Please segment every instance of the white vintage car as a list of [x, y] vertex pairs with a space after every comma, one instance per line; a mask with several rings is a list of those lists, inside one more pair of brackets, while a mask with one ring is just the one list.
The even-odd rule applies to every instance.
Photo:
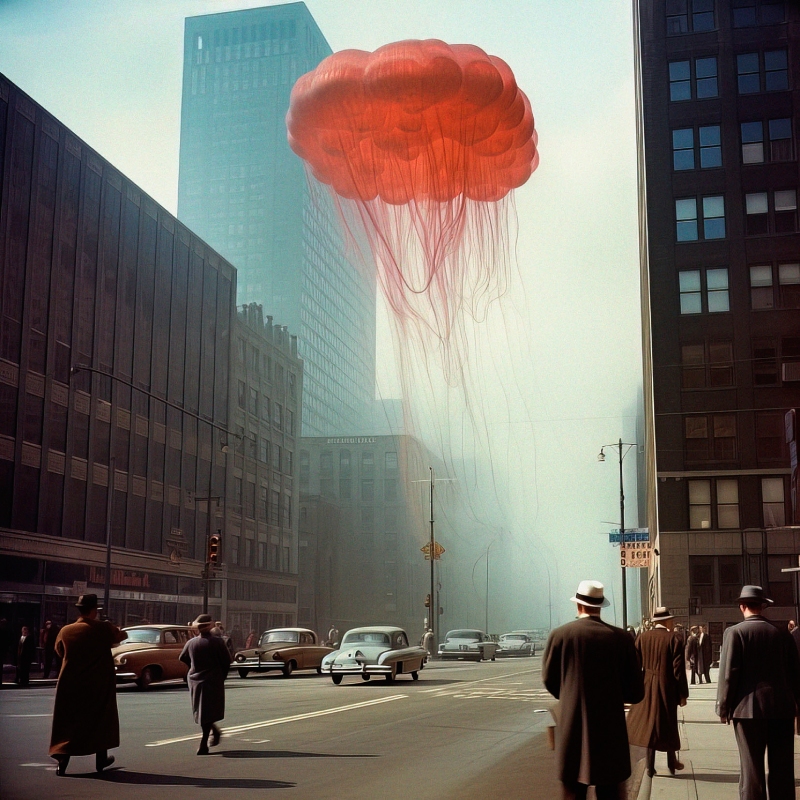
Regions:
[[536, 643], [530, 636], [525, 633], [516, 631], [501, 635], [499, 639], [499, 647], [496, 653], [497, 657], [530, 657], [535, 655]]
[[330, 674], [334, 684], [340, 684], [345, 675], [356, 675], [367, 681], [374, 675], [383, 675], [388, 683], [392, 681], [400, 674], [407, 674], [416, 681], [427, 659], [427, 653], [421, 646], [410, 646], [406, 632], [399, 628], [391, 626], [370, 626], [351, 629], [344, 635], [339, 649], [329, 654], [322, 661], [321, 668], [322, 674]]
[[482, 631], [475, 629], [459, 629], [450, 631], [446, 634], [445, 641], [439, 645], [438, 655], [440, 659], [459, 659], [479, 661], [485, 659], [495, 661], [498, 644]]

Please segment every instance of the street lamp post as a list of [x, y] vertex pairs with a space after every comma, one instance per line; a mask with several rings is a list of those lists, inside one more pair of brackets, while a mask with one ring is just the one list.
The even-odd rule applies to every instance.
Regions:
[[[620, 437], [617, 444], [606, 445], [602, 446], [598, 457], [598, 461], [605, 462], [604, 448], [618, 448], [619, 472], [620, 519], [620, 546], [624, 549], [626, 544], [625, 533], [625, 502], [623, 472], [623, 460], [632, 447], [636, 447], [636, 443], [624, 443]], [[622, 618], [623, 622], [622, 627], [627, 629], [627, 598], [626, 575], [626, 567], [621, 562], [622, 594]], [[623, 447], [627, 448], [623, 453]]]

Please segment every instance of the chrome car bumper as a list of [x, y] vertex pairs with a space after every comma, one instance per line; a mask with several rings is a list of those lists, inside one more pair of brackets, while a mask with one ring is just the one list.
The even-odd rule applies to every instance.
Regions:
[[323, 674], [359, 675], [364, 674], [374, 675], [388, 674], [392, 674], [392, 665], [364, 664], [335, 664], [323, 665], [321, 669]]
[[441, 659], [469, 659], [476, 660], [481, 659], [484, 657], [480, 651], [460, 651], [439, 651], [438, 656]]
[[132, 672], [121, 672], [115, 670], [116, 676], [116, 680], [121, 681], [131, 681], [136, 680], [138, 676]]
[[235, 659], [231, 665], [232, 669], [266, 670], [277, 669], [283, 669], [287, 663], [283, 661], [272, 661], [260, 660], [256, 658], [250, 658], [240, 661]]

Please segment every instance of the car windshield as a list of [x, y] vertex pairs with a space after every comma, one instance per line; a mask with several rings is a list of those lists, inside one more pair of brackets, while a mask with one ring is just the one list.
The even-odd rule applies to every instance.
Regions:
[[295, 631], [270, 631], [263, 634], [260, 642], [261, 646], [273, 643], [297, 643], [299, 640], [299, 634]]
[[380, 632], [360, 632], [356, 631], [347, 633], [344, 638], [342, 644], [344, 645], [356, 643], [364, 643], [386, 645], [390, 645], [390, 638], [388, 634]]
[[502, 635], [500, 640], [506, 642], [519, 641], [526, 641], [528, 637], [524, 635]]
[[153, 629], [129, 629], [126, 631], [128, 635], [126, 643], [142, 643], [157, 644], [160, 640], [160, 631]]
[[480, 641], [481, 637], [480, 632], [473, 630], [456, 630], [448, 632], [446, 639], [463, 639]]

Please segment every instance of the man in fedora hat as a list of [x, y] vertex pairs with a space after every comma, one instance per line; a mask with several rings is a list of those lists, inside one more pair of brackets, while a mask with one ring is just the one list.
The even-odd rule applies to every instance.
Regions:
[[672, 631], [674, 620], [667, 607], [657, 607], [652, 618], [655, 627], [642, 633], [636, 641], [636, 649], [640, 656], [644, 677], [644, 697], [642, 702], [632, 706], [628, 716], [628, 732], [631, 745], [647, 748], [647, 772], [652, 777], [655, 773], [655, 751], [666, 751], [668, 768], [671, 774], [684, 767], [675, 754], [680, 748], [677, 709], [679, 705], [685, 705], [689, 692], [685, 667], [684, 648], [680, 637]]
[[57, 761], [57, 775], [64, 775], [71, 756], [95, 754], [97, 772], [101, 771], [114, 762], [114, 756], [108, 756], [107, 750], [119, 746], [119, 724], [116, 700], [116, 677], [110, 648], [127, 638], [127, 634], [109, 622], [98, 620], [97, 594], [85, 594], [80, 597], [76, 605], [80, 613], [79, 620], [60, 629], [55, 644], [55, 651], [63, 661], [57, 684], [49, 754]]
[[209, 746], [216, 746], [219, 742], [221, 734], [215, 723], [223, 719], [225, 711], [225, 681], [231, 662], [231, 658], [228, 648], [222, 638], [213, 632], [215, 625], [213, 618], [207, 614], [200, 614], [192, 624], [199, 634], [187, 642], [179, 656], [180, 660], [190, 666], [187, 678], [190, 691], [195, 722], [201, 725], [202, 736], [197, 755], [209, 755]]
[[624, 797], [624, 783], [631, 773], [630, 753], [623, 704], [640, 702], [644, 694], [642, 674], [632, 638], [627, 632], [603, 622], [600, 617], [600, 609], [609, 605], [601, 582], [589, 580], [580, 582], [577, 592], [571, 599], [577, 606], [577, 619], [556, 629], [550, 634], [543, 657], [542, 675], [545, 687], [559, 702], [555, 735], [556, 762], [565, 800], [584, 800], [589, 785], [595, 785], [597, 800], [614, 800]]
[[[767, 597], [761, 586], [745, 585], [737, 599], [744, 621], [725, 630], [720, 658], [716, 712], [722, 723], [729, 724], [732, 720], [740, 757], [739, 797], [743, 800], [795, 800], [793, 721], [800, 709], [800, 658], [788, 632], [777, 628], [762, 613], [773, 601]], [[769, 778], [765, 777], [764, 757], [766, 751], [769, 767]]]

